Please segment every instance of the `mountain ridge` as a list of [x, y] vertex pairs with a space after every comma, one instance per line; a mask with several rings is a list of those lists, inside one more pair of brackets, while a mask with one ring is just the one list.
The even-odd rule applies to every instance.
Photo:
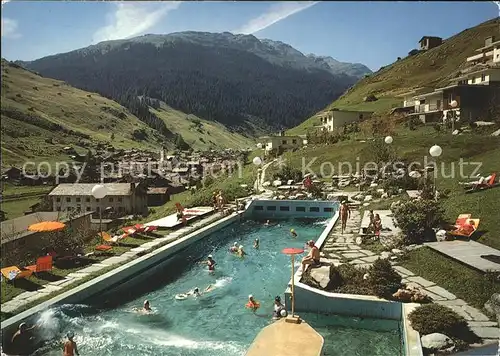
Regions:
[[126, 106], [133, 97], [144, 95], [164, 102], [178, 110], [224, 124], [229, 127], [252, 134], [253, 129], [249, 118], [258, 118], [263, 124], [261, 128], [268, 131], [293, 126], [326, 105], [358, 81], [357, 77], [334, 71], [324, 62], [311, 59], [289, 45], [277, 41], [257, 39], [254, 35], [234, 35], [228, 32], [220, 33], [187, 31], [163, 35], [150, 34], [123, 40], [107, 41], [66, 53], [49, 56], [34, 61], [17, 63], [42, 75], [65, 81], [78, 88], [97, 92]]

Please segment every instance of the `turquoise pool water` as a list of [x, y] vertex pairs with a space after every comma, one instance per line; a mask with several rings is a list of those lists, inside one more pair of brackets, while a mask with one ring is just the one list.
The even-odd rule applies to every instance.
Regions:
[[400, 325], [399, 321], [391, 320], [373, 319], [342, 316], [334, 315], [335, 316], [307, 313], [300, 313], [301, 317], [305, 320], [319, 333], [323, 336], [324, 340], [323, 351], [322, 355], [327, 356], [399, 356], [403, 354], [402, 348], [403, 342], [401, 336]]
[[[312, 239], [316, 240], [326, 226], [326, 221], [310, 220], [289, 220], [270, 226], [264, 226], [262, 222], [250, 221], [237, 222], [216, 232], [173, 257], [152, 277], [145, 277], [141, 283], [128, 286], [123, 292], [100, 296], [91, 301], [90, 305], [71, 305], [44, 312], [39, 319], [47, 334], [54, 333], [59, 341], [68, 330], [74, 331], [81, 355], [113, 355], [218, 356], [230, 356], [243, 355], [259, 331], [271, 322], [274, 295], [282, 295], [290, 276], [290, 258], [280, 252], [284, 247], [303, 247], [306, 241]], [[335, 330], [335, 334], [341, 333], [344, 344], [352, 344], [361, 332], [364, 337], [363, 343], [380, 343], [382, 349], [393, 342], [377, 332], [363, 334], [362, 330], [341, 327]], [[174, 298], [176, 294], [184, 293], [196, 287], [203, 289], [210, 284], [216, 287], [213, 291], [200, 297], [179, 301]], [[207, 267], [196, 263], [212, 253], [217, 263], [215, 274], [208, 273]], [[228, 252], [234, 241], [243, 245], [249, 255], [242, 259]], [[45, 355], [61, 355], [61, 342], [57, 341], [37, 353]], [[244, 307], [250, 293], [262, 304], [255, 315]], [[133, 307], [141, 307], [144, 299], [148, 299], [153, 309], [153, 314], [143, 315], [133, 311]], [[252, 242], [257, 236], [260, 240], [260, 250], [252, 249]], [[292, 239], [289, 232], [292, 227], [298, 232], [298, 239]], [[334, 342], [331, 348], [347, 347]], [[389, 352], [375, 355], [397, 355]], [[328, 353], [324, 355], [335, 355], [339, 353]]]

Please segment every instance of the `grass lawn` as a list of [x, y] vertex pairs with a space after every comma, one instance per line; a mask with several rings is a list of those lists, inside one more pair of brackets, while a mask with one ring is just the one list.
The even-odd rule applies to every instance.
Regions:
[[22, 194], [25, 195], [36, 195], [48, 193], [54, 186], [41, 185], [43, 186], [18, 186], [5, 182], [1, 182], [2, 194], [4, 199], [17, 196]]
[[[97, 263], [110, 257], [120, 255], [142, 244], [151, 240], [151, 238], [128, 237], [124, 242], [114, 246], [110, 253], [98, 253], [94, 256], [87, 258], [81, 260], [79, 264], [71, 264], [66, 266], [62, 266], [56, 263], [51, 272], [42, 273], [37, 276], [33, 275], [27, 279], [21, 280], [17, 280], [14, 284], [3, 282], [1, 290], [1, 304], [26, 291], [34, 291], [39, 289], [44, 285], [63, 278], [67, 275], [94, 263]], [[97, 237], [89, 243], [85, 248], [86, 253], [94, 251], [94, 247], [101, 243]]]
[[12, 219], [18, 217], [23, 216], [25, 211], [29, 210], [29, 207], [41, 201], [40, 197], [27, 197], [29, 198], [10, 200], [12, 201], [1, 202], [1, 210], [5, 212], [7, 219]]
[[482, 309], [486, 301], [495, 293], [500, 293], [500, 283], [494, 281], [491, 275], [486, 275], [445, 257], [438, 253], [426, 247], [424, 247], [408, 253], [401, 265], [418, 275], [424, 278], [434, 282], [477, 308]]

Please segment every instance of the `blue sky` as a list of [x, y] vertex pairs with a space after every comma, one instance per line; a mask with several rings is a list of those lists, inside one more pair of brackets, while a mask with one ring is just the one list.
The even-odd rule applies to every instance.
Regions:
[[189, 30], [216, 32], [250, 33], [259, 38], [268, 38], [288, 43], [305, 54], [312, 53], [331, 56], [337, 60], [362, 63], [374, 70], [395, 60], [417, 46], [417, 41], [424, 35], [447, 37], [499, 15], [499, 7], [492, 2], [296, 2], [127, 2], [27, 1], [2, 1], [2, 57], [12, 60], [30, 60], [53, 54], [69, 51], [97, 43], [102, 40], [132, 37], [148, 33], [167, 33]]

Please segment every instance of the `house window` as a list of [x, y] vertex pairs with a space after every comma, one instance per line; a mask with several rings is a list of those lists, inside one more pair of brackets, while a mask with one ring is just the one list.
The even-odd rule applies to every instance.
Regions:
[[282, 140], [282, 144], [285, 144], [283, 145], [287, 144], [287, 140]]
[[305, 207], [296, 207], [296, 211], [299, 212], [305, 212]]
[[359, 114], [359, 120], [362, 120], [363, 118], [363, 114]]
[[57, 206], [56, 210], [59, 211], [61, 211], [61, 206]]
[[79, 204], [77, 204], [76, 209], [79, 213], [81, 210], [81, 205]]
[[296, 138], [295, 140], [294, 138], [292, 141], [293, 144], [296, 144], [297, 142]]
[[310, 207], [309, 211], [312, 212], [318, 212], [320, 211], [319, 207]]
[[56, 202], [60, 202], [61, 200], [60, 196], [59, 198], [58, 196], [56, 199]]
[[324, 210], [324, 212], [333, 212], [333, 208], [329, 207], [325, 207]]
[[81, 198], [77, 197], [76, 200], [76, 202], [81, 202]]
[[111, 196], [109, 199], [109, 202], [113, 202], [113, 198]]
[[485, 74], [482, 74], [481, 78], [481, 82], [485, 82], [486, 80], [486, 78]]
[[275, 211], [276, 210], [276, 206], [267, 206], [267, 210], [270, 211]]
[[86, 202], [90, 202], [90, 197], [87, 197], [86, 200]]
[[122, 202], [122, 197], [119, 197], [117, 198], [118, 202]]
[[280, 211], [289, 211], [289, 207], [287, 206], [280, 206]]
[[255, 205], [254, 210], [259, 210], [260, 211], [264, 210], [263, 207], [264, 206], [256, 206]]
[[69, 197], [67, 197], [66, 200], [66, 202], [69, 202], [67, 203], [71, 202], [71, 198]]
[[87, 212], [92, 210], [91, 209], [90, 207], [86, 207], [86, 210]]

